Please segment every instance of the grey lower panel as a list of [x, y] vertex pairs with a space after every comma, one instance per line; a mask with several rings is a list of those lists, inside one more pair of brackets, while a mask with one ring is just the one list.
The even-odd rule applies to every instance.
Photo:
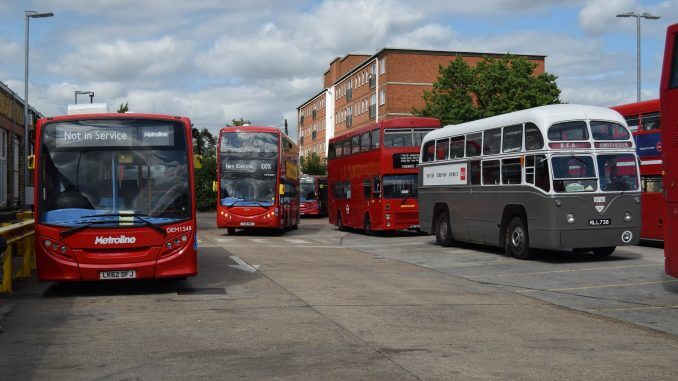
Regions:
[[[585, 229], [576, 229], [559, 231], [555, 230], [535, 230], [536, 234], [531, 235], [530, 240], [530, 246], [535, 248], [554, 249], [558, 249], [562, 250], [578, 248], [589, 248], [630, 245], [637, 244], [639, 240], [640, 227], [634, 226], [626, 228], [607, 228]], [[629, 243], [622, 240], [622, 234], [627, 231], [631, 231], [633, 238]]]

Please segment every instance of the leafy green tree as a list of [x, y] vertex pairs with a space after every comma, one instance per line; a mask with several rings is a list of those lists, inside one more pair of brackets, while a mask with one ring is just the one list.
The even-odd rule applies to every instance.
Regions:
[[123, 103], [125, 104], [121, 103], [117, 111], [117, 113], [124, 113], [129, 111], [128, 102]]
[[414, 109], [413, 113], [418, 116], [438, 117], [443, 125], [460, 123], [505, 113], [548, 104], [560, 103], [560, 91], [555, 82], [557, 76], [546, 73], [535, 75], [534, 71], [538, 64], [529, 61], [525, 58], [507, 55], [500, 58], [486, 57], [472, 67], [459, 56], [446, 67], [439, 66], [439, 76], [433, 85], [433, 89], [424, 93], [425, 106], [421, 109]]
[[248, 120], [246, 120], [241, 117], [242, 118], [236, 119], [232, 119], [232, 124], [228, 125], [231, 126], [242, 126], [246, 124], [250, 124], [252, 123]]
[[300, 161], [300, 165], [302, 173], [312, 175], [327, 175], [327, 166], [326, 159], [322, 158], [316, 153], [312, 153], [306, 157], [301, 157]]
[[199, 153], [203, 156], [202, 167], [195, 170], [195, 181], [196, 203], [197, 209], [202, 211], [215, 210], [216, 206], [217, 194], [212, 189], [212, 185], [217, 179], [217, 172], [216, 151], [217, 137], [212, 134], [207, 128], [203, 128], [199, 133], [199, 137], [194, 140], [194, 153]]

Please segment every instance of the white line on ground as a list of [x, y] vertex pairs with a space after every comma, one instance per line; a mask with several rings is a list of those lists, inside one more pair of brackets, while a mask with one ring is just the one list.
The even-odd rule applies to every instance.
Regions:
[[291, 243], [300, 244], [307, 244], [311, 242], [301, 239], [287, 238], [283, 238], [283, 240]]

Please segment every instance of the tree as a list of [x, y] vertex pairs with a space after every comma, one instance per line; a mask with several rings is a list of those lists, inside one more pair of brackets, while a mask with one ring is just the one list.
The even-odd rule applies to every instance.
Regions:
[[128, 102], [126, 102], [123, 104], [121, 103], [117, 111], [119, 113], [124, 113], [129, 111]]
[[[217, 179], [216, 149], [217, 139], [207, 128], [203, 128], [199, 133], [199, 137], [194, 140], [194, 152], [203, 155], [202, 168], [195, 169], [195, 183], [196, 203], [198, 210], [214, 210], [216, 207], [217, 194], [212, 189], [212, 185]], [[202, 152], [199, 152], [199, 147], [202, 148]]]
[[229, 126], [242, 126], [246, 124], [250, 124], [251, 122], [248, 120], [246, 120], [241, 117], [240, 119], [232, 119], [232, 124], [228, 125]]
[[500, 58], [486, 57], [472, 67], [459, 56], [446, 67], [439, 66], [439, 76], [433, 85], [433, 89], [424, 93], [425, 106], [421, 109], [414, 109], [413, 113], [418, 116], [438, 117], [443, 125], [460, 123], [505, 113], [548, 104], [561, 103], [559, 96], [561, 92], [555, 82], [557, 76], [546, 73], [533, 75], [537, 64], [529, 61], [525, 58], [507, 55]]
[[300, 162], [301, 169], [302, 173], [312, 175], [327, 175], [327, 168], [326, 159], [322, 158], [316, 153], [312, 153], [306, 157], [301, 157]]

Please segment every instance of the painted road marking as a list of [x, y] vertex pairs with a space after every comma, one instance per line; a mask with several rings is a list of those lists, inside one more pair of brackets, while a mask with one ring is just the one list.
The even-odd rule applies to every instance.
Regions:
[[215, 238], [216, 241], [219, 242], [225, 243], [233, 241], [233, 239], [231, 238]]
[[665, 309], [678, 309], [678, 305], [670, 305], [666, 306], [656, 306], [634, 307], [630, 307], [612, 308], [594, 309], [590, 309], [587, 311], [596, 312], [603, 312], [626, 311], [638, 311], [642, 310]]
[[268, 239], [260, 238], [250, 238], [250, 240], [256, 243], [268, 243], [269, 241]]
[[[616, 266], [606, 267], [596, 267], [592, 268], [572, 269], [555, 270], [549, 271], [531, 272], [513, 273], [491, 274], [492, 277], [505, 276], [532, 275], [546, 274], [555, 273], [566, 273], [570, 272], [591, 271], [606, 270], [619, 269], [632, 268], [649, 267], [653, 267], [664, 266], [664, 264], [647, 264], [643, 265]], [[471, 275], [468, 277], [481, 277], [488, 276], [488, 274], [481, 275]]]
[[[567, 288], [551, 289], [543, 290], [520, 290], [516, 292], [522, 293], [526, 293], [544, 291], [552, 292], [565, 291], [572, 291], [590, 289], [608, 288], [617, 287], [623, 287], [644, 285], [673, 283], [678, 282], [678, 278], [674, 280], [661, 281], [643, 282], [636, 283], [618, 284], [605, 285], [591, 286], [577, 287]], [[515, 287], [521, 287], [520, 285]]]
[[307, 244], [311, 242], [301, 239], [287, 238], [283, 238], [283, 240], [291, 243], [298, 244]]
[[259, 265], [250, 265], [240, 258], [236, 256], [228, 256], [235, 262], [239, 264], [235, 265], [228, 265], [231, 267], [239, 269], [247, 272], [252, 273], [256, 272], [259, 267]]

